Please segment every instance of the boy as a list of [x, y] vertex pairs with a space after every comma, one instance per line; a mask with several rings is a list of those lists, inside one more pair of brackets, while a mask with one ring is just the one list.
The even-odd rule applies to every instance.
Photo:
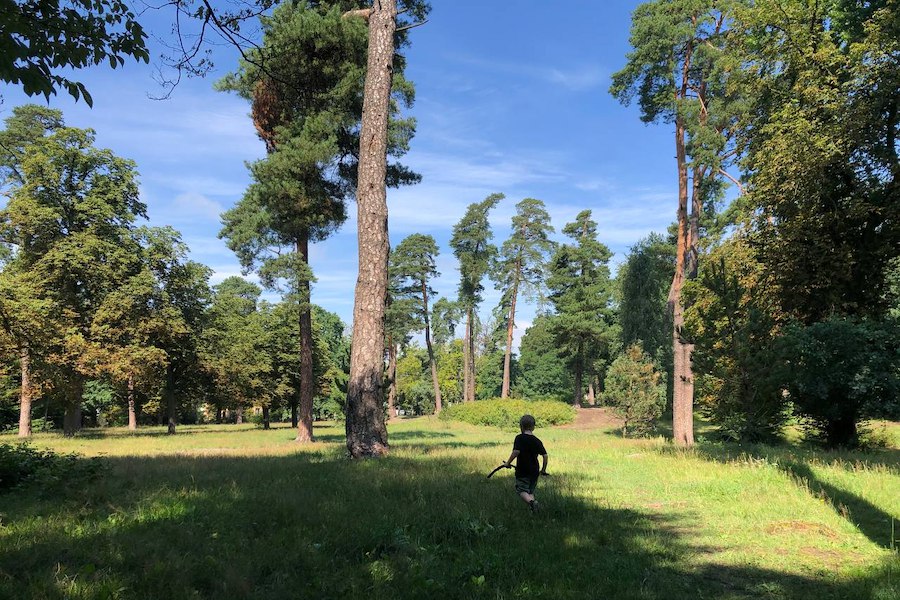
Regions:
[[[516, 484], [515, 488], [522, 500], [528, 504], [533, 512], [537, 512], [539, 507], [538, 503], [534, 497], [534, 493], [538, 479], [541, 474], [546, 475], [548, 455], [541, 440], [534, 435], [535, 421], [533, 416], [526, 414], [521, 417], [520, 422], [521, 433], [515, 438], [512, 452], [509, 459], [503, 464], [510, 468], [513, 460], [517, 459], [515, 467]], [[542, 465], [540, 471], [538, 467], [538, 455], [542, 457]]]

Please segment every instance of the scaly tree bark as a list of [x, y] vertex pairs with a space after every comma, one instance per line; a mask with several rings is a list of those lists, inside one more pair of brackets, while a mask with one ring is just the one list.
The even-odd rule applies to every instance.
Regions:
[[21, 382], [20, 397], [20, 412], [18, 437], [25, 438], [30, 437], [32, 432], [31, 421], [31, 416], [33, 392], [31, 381], [31, 358], [29, 348], [24, 344], [20, 350], [19, 358], [20, 360]]
[[374, 4], [368, 17], [369, 35], [360, 144], [357, 196], [358, 218], [358, 255], [359, 273], [355, 290], [350, 372], [346, 410], [346, 426], [347, 446], [351, 457], [381, 456], [388, 451], [387, 430], [384, 423], [382, 385], [385, 306], [387, 292], [389, 243], [387, 227], [386, 178], [388, 133], [397, 9], [395, 0], [379, 0]]

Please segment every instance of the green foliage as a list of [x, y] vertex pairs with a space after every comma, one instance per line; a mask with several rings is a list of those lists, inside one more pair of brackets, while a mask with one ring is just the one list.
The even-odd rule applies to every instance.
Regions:
[[534, 416], [538, 428], [565, 424], [573, 422], [575, 417], [575, 410], [566, 403], [546, 400], [530, 401], [494, 398], [487, 400], [457, 404], [445, 409], [441, 414], [440, 419], [461, 421], [475, 425], [484, 425], [498, 427], [509, 430], [515, 430], [519, 428], [519, 420], [523, 414], [530, 414]]
[[591, 211], [585, 210], [578, 214], [575, 221], [564, 226], [563, 233], [573, 240], [573, 244], [563, 244], [556, 251], [551, 261], [551, 275], [547, 283], [550, 290], [550, 299], [556, 311], [551, 326], [560, 356], [564, 357], [575, 380], [575, 402], [581, 401], [582, 374], [594, 375], [598, 361], [610, 356], [617, 340], [617, 332], [613, 327], [615, 316], [609, 266], [612, 253], [606, 246], [597, 240], [596, 223], [591, 218]]
[[859, 440], [858, 423], [867, 418], [900, 418], [900, 334], [896, 323], [835, 317], [809, 326], [795, 324], [787, 327], [778, 344], [779, 351], [788, 371], [785, 375], [786, 388], [797, 412], [808, 419], [811, 433], [829, 446], [855, 446]]
[[788, 415], [780, 375], [774, 367], [779, 361], [774, 349], [774, 341], [777, 334], [775, 310], [763, 285], [764, 275], [761, 265], [755, 261], [743, 235], [737, 234], [709, 253], [702, 262], [698, 278], [685, 284], [684, 293], [689, 307], [685, 314], [685, 331], [695, 345], [692, 357], [698, 401], [703, 411], [725, 436], [738, 441], [755, 442], [773, 439], [779, 435]]
[[645, 436], [653, 431], [656, 421], [661, 416], [665, 401], [665, 392], [658, 373], [649, 357], [641, 349], [639, 345], [635, 344], [628, 348], [611, 363], [605, 379], [604, 396], [607, 401], [625, 421], [622, 430], [622, 436]]
[[746, 92], [755, 102], [753, 116], [742, 130], [742, 143], [747, 149], [744, 166], [749, 176], [749, 213], [757, 230], [754, 241], [758, 257], [770, 275], [778, 302], [788, 315], [808, 325], [838, 315], [878, 318], [888, 312], [886, 272], [900, 245], [900, 203], [896, 202], [900, 162], [897, 155], [896, 91], [900, 85], [900, 69], [896, 57], [900, 49], [900, 14], [894, 2], [777, 2], [766, 0], [740, 12], [734, 36], [736, 59], [747, 72]]
[[499, 193], [489, 195], [483, 202], [470, 204], [461, 220], [454, 226], [450, 244], [460, 265], [459, 301], [464, 310], [470, 311], [481, 302], [483, 289], [482, 281], [489, 271], [492, 258], [497, 254], [497, 248], [490, 241], [493, 235], [488, 218], [489, 213], [505, 196]]
[[125, 65], [125, 57], [132, 57], [140, 61], [149, 62], [149, 52], [146, 46], [146, 34], [128, 5], [120, 0], [5, 0], [0, 11], [0, 81], [22, 85], [23, 92], [30, 96], [41, 94], [48, 98], [62, 88], [77, 100], [82, 96], [90, 107], [93, 101], [84, 85], [63, 75], [64, 69], [78, 69], [107, 62], [113, 69]]
[[638, 342], [644, 352], [654, 359], [658, 368], [665, 369], [671, 378], [672, 362], [672, 318], [668, 304], [668, 295], [675, 267], [675, 244], [654, 233], [638, 242], [630, 251], [617, 275], [619, 298], [618, 321], [621, 328], [621, 340], [624, 348]]
[[557, 347], [552, 328], [552, 316], [539, 314], [525, 332], [521, 342], [518, 361], [519, 367], [519, 375], [515, 381], [514, 393], [519, 396], [528, 398], [543, 397], [552, 397], [557, 400], [565, 400], [569, 398], [568, 390], [572, 389], [573, 381], [565, 361], [557, 352]]
[[96, 460], [86, 460], [76, 454], [59, 454], [51, 450], [41, 450], [26, 444], [1, 443], [0, 448], [0, 493], [5, 492], [28, 483], [35, 482], [47, 484], [60, 479], [77, 479], [90, 477], [99, 471], [100, 465]]

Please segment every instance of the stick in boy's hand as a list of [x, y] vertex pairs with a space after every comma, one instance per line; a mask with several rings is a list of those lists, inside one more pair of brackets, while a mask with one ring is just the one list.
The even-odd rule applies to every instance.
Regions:
[[488, 479], [492, 477], [495, 473], [502, 469], [507, 468], [505, 469], [512, 468], [512, 465], [507, 463], [502, 463], [501, 465], [492, 470], [488, 476], [487, 477]]

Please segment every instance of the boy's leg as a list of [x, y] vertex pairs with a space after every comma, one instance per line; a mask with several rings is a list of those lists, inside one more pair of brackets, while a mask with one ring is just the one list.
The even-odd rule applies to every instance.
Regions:
[[526, 491], [522, 491], [519, 495], [525, 503], [529, 504], [534, 501], [534, 496], [528, 492]]

